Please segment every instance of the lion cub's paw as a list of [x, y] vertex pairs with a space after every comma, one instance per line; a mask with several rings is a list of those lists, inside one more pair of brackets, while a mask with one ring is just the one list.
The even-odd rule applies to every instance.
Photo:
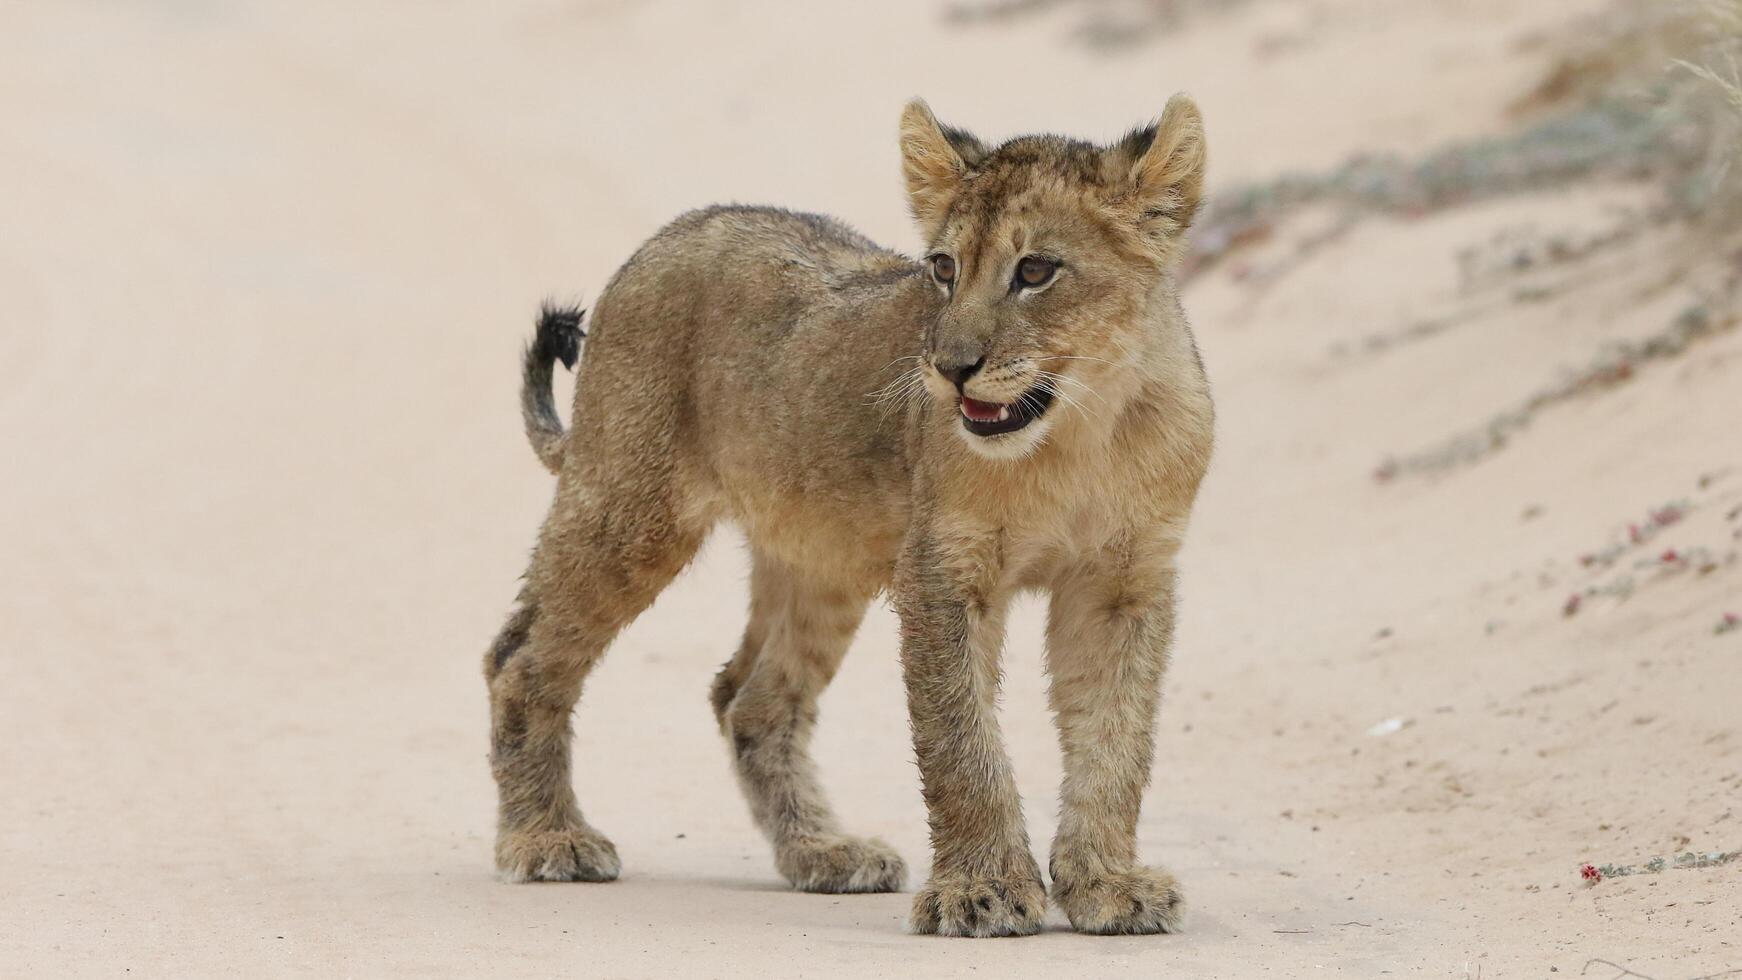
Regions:
[[906, 865], [894, 848], [880, 840], [836, 836], [785, 844], [777, 850], [777, 868], [797, 890], [819, 893], [858, 893], [895, 891], [900, 889], [906, 877]]
[[916, 895], [909, 926], [914, 933], [977, 938], [1031, 935], [1041, 931], [1047, 895], [1037, 869], [1003, 876], [977, 875], [936, 875]]
[[1179, 931], [1183, 910], [1183, 897], [1176, 881], [1169, 872], [1154, 868], [1138, 868], [1131, 871], [1055, 877], [1052, 894], [1077, 931], [1104, 935], [1170, 933]]
[[554, 831], [505, 831], [499, 833], [496, 845], [496, 863], [504, 878], [512, 882], [543, 881], [574, 881], [601, 882], [615, 880], [620, 872], [620, 863], [613, 844], [599, 832], [583, 824]]

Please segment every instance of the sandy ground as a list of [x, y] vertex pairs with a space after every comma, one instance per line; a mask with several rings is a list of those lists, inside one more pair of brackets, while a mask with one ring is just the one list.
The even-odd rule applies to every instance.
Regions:
[[[1742, 968], [1742, 866], [1579, 883], [1579, 865], [1742, 847], [1742, 632], [1713, 635], [1722, 612], [1742, 608], [1737, 508], [1742, 502], [1742, 334], [1731, 331], [1605, 395], [1552, 408], [1502, 453], [1439, 477], [1374, 481], [1377, 462], [1469, 429], [1586, 360], [1596, 341], [1657, 330], [1694, 289], [1700, 264], [1661, 236], [1642, 237], [1543, 302], [1514, 304], [1459, 285], [1458, 251], [1510, 228], [1598, 226], [1647, 192], [1622, 185], [1572, 188], [1405, 221], [1368, 221], [1274, 278], [1252, 276], [1313, 234], [1310, 217], [1194, 282], [1186, 294], [1221, 406], [1219, 452], [1185, 553], [1184, 616], [1141, 833], [1143, 853], [1183, 877], [1194, 912], [1183, 935], [1099, 940], [1055, 928], [1034, 940], [970, 942], [905, 936], [906, 895], [820, 898], [784, 889], [733, 785], [704, 694], [743, 623], [744, 556], [727, 532], [619, 643], [591, 684], [577, 721], [582, 801], [625, 858], [615, 885], [508, 886], [493, 879], [481, 651], [500, 622], [551, 486], [518, 432], [515, 357], [540, 296], [588, 297], [640, 240], [681, 209], [732, 198], [836, 213], [888, 243], [917, 248], [898, 188], [893, 121], [911, 94], [990, 137], [1046, 128], [1108, 138], [1189, 88], [1208, 115], [1217, 185], [1501, 129], [1505, 107], [1544, 67], [1539, 39], [1595, 0], [1329, 0], [1250, 4], [1112, 55], [1072, 40], [1074, 7], [983, 25], [952, 24], [926, 4], [541, 2], [486, 5], [14, 3], [0, 14], [0, 625], [6, 668], [0, 710], [0, 975], [779, 975], [1544, 976], [1603, 957], [1663, 980]], [[927, 843], [897, 675], [893, 616], [878, 609], [825, 701], [817, 755], [851, 828], [887, 837], [923, 872]], [[1050, 838], [1059, 763], [1042, 697], [1039, 606], [1028, 603], [1011, 627], [1005, 722], [1036, 841]], [[1667, 501], [1685, 501], [1685, 519], [1601, 569], [1579, 564]], [[1641, 562], [1631, 599], [1595, 596], [1569, 619], [1562, 603]], [[1380, 348], [1363, 341], [1450, 312], [1457, 328]], [[1655, 559], [1669, 547], [1713, 555], [1710, 574]]]

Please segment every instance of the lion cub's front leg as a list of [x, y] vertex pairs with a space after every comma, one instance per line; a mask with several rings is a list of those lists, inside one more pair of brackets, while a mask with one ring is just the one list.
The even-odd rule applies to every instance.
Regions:
[[1046, 891], [1030, 848], [1013, 777], [994, 714], [1005, 598], [995, 587], [998, 571], [994, 547], [914, 532], [897, 571], [893, 597], [902, 621], [902, 665], [923, 792], [927, 805], [933, 848], [932, 876], [916, 895], [910, 925], [916, 933], [983, 937], [1033, 934], [1042, 926]]
[[1174, 932], [1179, 926], [1183, 903], [1176, 881], [1167, 871], [1138, 864], [1135, 835], [1142, 794], [1150, 775], [1159, 684], [1166, 665], [1173, 624], [1173, 578], [1170, 554], [1149, 556], [1128, 554], [1106, 555], [1065, 572], [1054, 586], [1048, 629], [1049, 696], [1056, 715], [1064, 766], [1060, 821], [1050, 860], [1053, 895], [1077, 931], [1106, 934]]

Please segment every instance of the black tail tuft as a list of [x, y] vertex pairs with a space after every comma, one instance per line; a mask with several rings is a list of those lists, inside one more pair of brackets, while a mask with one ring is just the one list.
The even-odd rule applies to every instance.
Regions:
[[541, 309], [534, 337], [526, 347], [522, 362], [523, 383], [521, 393], [522, 416], [527, 436], [540, 460], [554, 473], [560, 469], [563, 450], [566, 441], [564, 428], [555, 408], [552, 389], [553, 362], [560, 361], [566, 368], [573, 369], [578, 361], [580, 342], [584, 335], [581, 326], [584, 311], [577, 306], [560, 307], [547, 303]]
[[566, 369], [573, 369], [578, 358], [580, 340], [586, 335], [581, 326], [585, 310], [577, 306], [558, 306], [547, 302], [542, 306], [537, 325], [534, 346], [537, 355], [548, 363], [552, 360], [560, 360]]

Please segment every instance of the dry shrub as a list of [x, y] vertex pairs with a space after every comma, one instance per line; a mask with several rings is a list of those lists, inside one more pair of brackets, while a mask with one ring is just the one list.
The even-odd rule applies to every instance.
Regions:
[[1630, 88], [1637, 94], [1648, 95], [1651, 87], [1676, 61], [1698, 58], [1707, 47], [1722, 40], [1728, 18], [1738, 6], [1731, 0], [1676, 0], [1640, 3], [1635, 0], [1622, 0], [1603, 13], [1585, 18], [1557, 46], [1560, 50], [1541, 80], [1512, 106], [1516, 113], [1526, 114], [1614, 96]]
[[1663, 3], [1619, 0], [1608, 13], [1571, 29], [1541, 81], [1514, 104], [1515, 129], [1502, 136], [1456, 142], [1414, 158], [1397, 155], [1359, 155], [1332, 171], [1284, 174], [1274, 179], [1217, 192], [1195, 232], [1191, 274], [1205, 270], [1244, 242], [1263, 239], [1276, 223], [1306, 205], [1329, 204], [1356, 216], [1369, 213], [1419, 215], [1467, 203], [1593, 179], [1649, 180], [1662, 188], [1663, 202], [1654, 220], [1681, 222], [1727, 239], [1736, 233], [1742, 202], [1742, 0], [1685, 0]]
[[1470, 162], [1498, 154], [1511, 167], [1480, 167], [1491, 179], [1462, 191], [1496, 194], [1569, 177], [1638, 176], [1660, 185], [1664, 201], [1652, 219], [1685, 229], [1683, 260], [1725, 263], [1715, 284], [1662, 328], [1643, 338], [1602, 347], [1583, 368], [1569, 372], [1481, 424], [1417, 451], [1386, 457], [1375, 474], [1383, 482], [1407, 475], [1440, 473], [1473, 462], [1504, 447], [1548, 407], [1627, 383], [1651, 362], [1677, 358], [1714, 333], [1735, 327], [1742, 310], [1742, 132], [1742, 0], [1716, 0], [1647, 4], [1623, 0], [1606, 16], [1576, 33], [1539, 84], [1513, 107], [1524, 119], [1518, 132], [1502, 140], [1461, 144], [1440, 150], [1398, 177], [1409, 188], [1434, 188], [1435, 161], [1459, 161], [1453, 169], [1471, 174]]
[[1621, 0], [1604, 15], [1589, 22], [1564, 49], [1542, 81], [1514, 107], [1528, 113], [1621, 100], [1648, 107], [1656, 114], [1660, 129], [1695, 133], [1702, 152], [1692, 165], [1660, 167], [1671, 200], [1685, 216], [1704, 218], [1703, 224], [1729, 226], [1742, 214], [1742, 174], [1737, 166], [1742, 147], [1742, 0], [1684, 0], [1646, 4]]
[[1676, 59], [1677, 64], [1711, 85], [1723, 96], [1734, 112], [1742, 116], [1742, 71], [1737, 67], [1742, 54], [1742, 0], [1710, 0], [1700, 6], [1704, 13], [1704, 21], [1713, 36], [1695, 55], [1698, 60]]

